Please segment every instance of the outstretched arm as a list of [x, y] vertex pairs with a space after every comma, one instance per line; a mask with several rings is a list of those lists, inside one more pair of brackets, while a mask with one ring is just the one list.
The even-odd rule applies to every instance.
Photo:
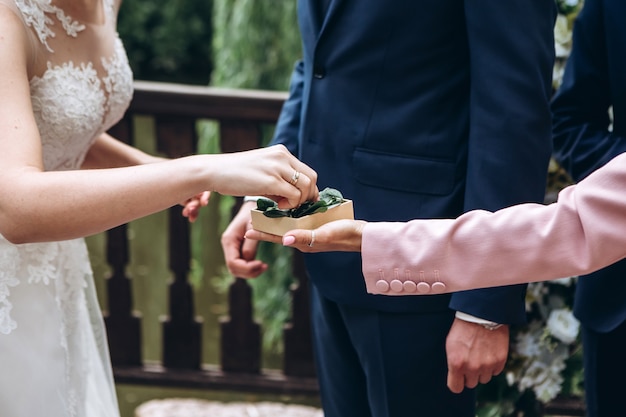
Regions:
[[[107, 133], [103, 133], [96, 140], [88, 152], [82, 165], [82, 169], [93, 169], [116, 168], [160, 162], [166, 161], [166, 158], [151, 155], [124, 143], [114, 138]], [[207, 205], [210, 197], [210, 192], [205, 191], [179, 203], [183, 206], [182, 215], [187, 218], [193, 223], [198, 217], [200, 208]]]
[[[626, 154], [622, 154], [578, 184], [564, 189], [560, 194], [557, 202], [547, 206], [529, 203], [510, 207], [493, 213], [485, 211], [472, 211], [454, 220], [418, 220], [405, 223], [370, 223], [363, 230], [363, 269], [369, 293], [405, 296], [408, 292], [394, 292], [391, 285], [398, 270], [401, 282], [410, 281], [427, 284], [425, 294], [441, 291], [449, 292], [546, 280], [589, 273], [626, 257], [626, 196], [623, 191], [626, 184]], [[384, 285], [381, 280], [389, 283], [389, 289]]]
[[[0, 25], [4, 33], [0, 40], [0, 66], [4, 73], [0, 80], [0, 96], [5, 104], [0, 106], [0, 212], [0, 233], [10, 241], [18, 243], [69, 239], [93, 234], [180, 203], [207, 190], [233, 195], [265, 195], [275, 198], [284, 207], [294, 207], [317, 196], [315, 171], [298, 161], [282, 144], [260, 150], [229, 154], [192, 156], [175, 160], [151, 163], [130, 167], [51, 172], [44, 171], [41, 142], [30, 99], [29, 72], [33, 58], [27, 33], [19, 17], [4, 7], [0, 7]], [[296, 185], [290, 182], [295, 170], [302, 173]]]
[[[266, 240], [291, 246], [306, 252], [341, 251], [362, 251], [363, 269], [368, 293], [387, 295], [423, 295], [532, 282], [586, 274], [604, 267], [626, 257], [626, 182], [626, 154], [621, 154], [577, 184], [562, 190], [556, 203], [548, 205], [529, 203], [513, 206], [494, 212], [479, 210], [469, 212], [455, 219], [415, 220], [407, 222], [365, 222], [361, 220], [340, 220], [326, 224], [314, 230], [296, 230], [288, 232], [282, 237], [249, 230], [245, 238]], [[315, 239], [310, 247], [314, 231]]]

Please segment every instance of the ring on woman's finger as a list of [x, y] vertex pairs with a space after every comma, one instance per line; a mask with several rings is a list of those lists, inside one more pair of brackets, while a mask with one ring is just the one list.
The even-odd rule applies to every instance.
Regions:
[[294, 173], [292, 176], [290, 183], [295, 186], [296, 186], [297, 183], [299, 179], [301, 173], [297, 171], [294, 171]]
[[312, 230], [311, 233], [311, 240], [309, 244], [308, 245], [309, 247], [313, 247], [315, 240], [315, 231]]

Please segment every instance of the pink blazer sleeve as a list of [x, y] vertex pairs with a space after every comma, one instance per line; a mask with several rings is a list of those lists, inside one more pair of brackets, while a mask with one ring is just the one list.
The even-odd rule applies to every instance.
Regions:
[[626, 257], [626, 154], [621, 154], [576, 185], [570, 186], [561, 192], [556, 203], [545, 205], [529, 203], [513, 206], [494, 212], [476, 210], [465, 214], [454, 220], [416, 220], [404, 223], [368, 223], [363, 231], [362, 246], [363, 270], [368, 292], [374, 294], [399, 295], [432, 294], [553, 279], [589, 273]]

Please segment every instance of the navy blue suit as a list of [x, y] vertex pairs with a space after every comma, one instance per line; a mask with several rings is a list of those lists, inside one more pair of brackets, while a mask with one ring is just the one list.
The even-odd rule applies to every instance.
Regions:
[[[384, 0], [331, 0], [326, 8], [319, 0], [298, 0], [298, 16], [303, 45], [303, 57], [293, 72], [289, 98], [283, 108], [273, 142], [282, 143], [318, 172], [320, 189], [329, 186], [341, 190], [346, 198], [353, 199], [356, 218], [374, 221], [405, 221], [410, 219], [452, 217], [475, 208], [494, 210], [520, 202], [543, 201], [547, 165], [551, 152], [549, 104], [553, 58], [553, 25], [556, 12], [553, 0]], [[474, 416], [474, 397], [471, 389], [458, 396], [446, 388], [445, 339], [456, 310], [500, 323], [524, 323], [524, 285], [425, 297], [387, 297], [366, 294], [359, 254], [325, 253], [306, 255], [306, 263], [312, 284], [312, 312], [319, 378], [326, 417]]]
[[[622, 0], [585, 0], [584, 7], [575, 21], [572, 52], [567, 62], [562, 84], [552, 103], [555, 157], [577, 182], [626, 149], [626, 3]], [[626, 412], [621, 399], [624, 383], [612, 384], [614, 376], [626, 373], [626, 274], [626, 261], [621, 261], [607, 268], [580, 279], [577, 284], [574, 312], [583, 325], [583, 336], [585, 363], [585, 385], [589, 416], [623, 416]], [[613, 122], [608, 111], [611, 106], [613, 114]]]

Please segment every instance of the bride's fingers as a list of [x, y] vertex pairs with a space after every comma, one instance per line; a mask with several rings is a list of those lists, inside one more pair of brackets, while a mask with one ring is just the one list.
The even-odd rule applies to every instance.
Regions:
[[207, 206], [209, 201], [210, 195], [210, 191], [205, 191], [189, 199], [182, 203], [183, 207], [182, 214], [183, 216], [188, 218], [191, 223], [195, 222], [198, 217], [201, 207]]
[[298, 181], [295, 185], [301, 190], [304, 201], [317, 201], [319, 197], [319, 192], [317, 186], [317, 173], [311, 168], [307, 165], [303, 163], [298, 160], [296, 160], [294, 164], [294, 169], [301, 174], [300, 176], [304, 175], [303, 181]]
[[[280, 198], [274, 199], [278, 204], [280, 208], [291, 208], [296, 207], [307, 201], [315, 201], [320, 197], [316, 186], [317, 178], [317, 173], [311, 168], [297, 159], [284, 145], [279, 144], [265, 148], [261, 151], [251, 151], [250, 156], [254, 157], [251, 166], [258, 166], [260, 159], [258, 155], [260, 153], [264, 155], [262, 159], [264, 162], [260, 168], [263, 174], [273, 176], [277, 183], [264, 183], [265, 196], [279, 196]], [[269, 190], [265, 187], [272, 187]]]
[[200, 194], [199, 198], [200, 204], [202, 207], [207, 206], [210, 199], [210, 191], [204, 191], [204, 192]]
[[200, 203], [197, 201], [193, 200], [189, 202], [184, 206], [182, 213], [183, 216], [188, 218], [189, 222], [193, 223], [197, 219], [199, 212], [200, 207]]
[[316, 200], [318, 197], [317, 188], [308, 176], [294, 169], [289, 175], [284, 174], [281, 176], [284, 181], [277, 192], [280, 193], [280, 198], [276, 199], [279, 208], [285, 209], [297, 207], [306, 201]]

